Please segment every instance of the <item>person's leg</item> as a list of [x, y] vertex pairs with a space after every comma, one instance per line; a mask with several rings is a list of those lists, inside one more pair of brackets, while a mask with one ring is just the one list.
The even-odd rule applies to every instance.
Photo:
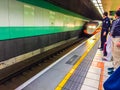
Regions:
[[116, 45], [118, 41], [119, 43], [120, 39], [120, 38], [113, 38], [112, 41], [113, 41], [112, 50], [113, 59], [114, 67], [115, 69], [119, 67], [120, 65], [120, 47], [117, 47]]
[[103, 50], [104, 46], [104, 45], [106, 41], [106, 36], [103, 36], [102, 38], [101, 47]]
[[107, 45], [106, 49], [107, 53], [107, 56], [106, 57], [108, 61], [111, 61], [112, 59], [112, 52], [111, 54], [112, 50], [111, 47], [112, 49], [112, 40], [110, 36], [108, 34]]
[[99, 48], [100, 50], [102, 47], [103, 42], [102, 41], [103, 41], [103, 37], [102, 36], [103, 36], [101, 32], [101, 43], [101, 44]]
[[105, 56], [101, 59], [104, 61], [111, 61], [112, 57], [112, 56], [111, 52], [107, 52], [107, 56]]
[[103, 54], [105, 56], [107, 56], [107, 50], [106, 52], [107, 43], [104, 43]]
[[107, 54], [106, 58], [109, 62], [112, 58], [112, 56], [111, 51], [109, 52], [107, 52]]
[[101, 49], [102, 51], [104, 47], [104, 43], [105, 39], [106, 38], [102, 37], [101, 42]]
[[[114, 60], [117, 60], [113, 57], [115, 59], [113, 60], [113, 67], [110, 67], [108, 68], [108, 75], [111, 75], [114, 72], [115, 64]], [[114, 56], [114, 38], [111, 38], [112, 43], [111, 43], [112, 45], [111, 45], [111, 54], [112, 54], [112, 56]]]

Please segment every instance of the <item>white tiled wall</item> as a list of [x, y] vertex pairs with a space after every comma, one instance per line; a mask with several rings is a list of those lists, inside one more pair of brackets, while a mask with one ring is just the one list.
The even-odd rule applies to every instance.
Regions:
[[43, 9], [38, 7], [35, 7], [35, 26], [43, 26], [44, 25], [43, 22]]
[[8, 26], [9, 24], [9, 22], [8, 19], [9, 21], [8, 16], [8, 3], [9, 5], [8, 0], [0, 0], [0, 26]]
[[24, 18], [23, 13], [24, 9], [23, 4], [15, 0], [8, 0], [9, 4], [9, 8], [8, 6], [9, 10], [9, 12], [8, 10], [9, 14], [8, 17], [9, 15], [9, 20], [10, 26], [23, 26], [24, 24]]
[[[74, 26], [77, 25], [81, 26], [82, 25], [81, 20], [80, 18], [76, 18], [72, 16], [63, 14], [58, 12], [51, 11], [47, 9], [43, 9], [43, 8], [31, 5], [15, 0], [0, 0], [0, 26], [10, 26], [8, 25], [13, 26], [51, 26], [51, 22], [54, 22], [54, 26], [60, 26], [67, 25], [69, 24]], [[75, 24], [76, 19], [77, 21]]]

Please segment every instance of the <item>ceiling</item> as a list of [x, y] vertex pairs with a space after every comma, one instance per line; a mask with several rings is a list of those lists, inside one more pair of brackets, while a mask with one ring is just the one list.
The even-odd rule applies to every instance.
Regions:
[[75, 14], [75, 16], [83, 16], [89, 19], [96, 20], [101, 20], [102, 18], [101, 14], [99, 12], [92, 2], [90, 1], [92, 0], [17, 0], [19, 1], [27, 3], [41, 7], [55, 11], [62, 12], [69, 14], [72, 13], [70, 14]]
[[[71, 11], [75, 13], [79, 14], [91, 19], [100, 19], [102, 18], [99, 12], [92, 2], [92, 0], [18, 0], [21, 1], [35, 5], [40, 6], [49, 7], [49, 6], [44, 5], [46, 3], [49, 4], [47, 3], [51, 3], [55, 5]], [[119, 7], [120, 9], [120, 0], [101, 0], [102, 2], [102, 4], [104, 11], [110, 12], [108, 11], [114, 11], [118, 10]], [[43, 5], [42, 3], [40, 2], [43, 2], [44, 3]], [[98, 0], [96, 0], [98, 1], [100, 0]]]
[[109, 12], [110, 11], [115, 11], [119, 9], [120, 7], [120, 0], [101, 0], [102, 2], [102, 3], [104, 10], [105, 11]]
[[91, 19], [96, 19], [94, 20], [98, 19], [102, 19], [102, 18], [98, 10], [97, 11], [97, 7], [96, 9], [94, 5], [90, 0], [45, 0], [55, 5], [63, 8], [69, 10], [73, 12], [84, 16]]

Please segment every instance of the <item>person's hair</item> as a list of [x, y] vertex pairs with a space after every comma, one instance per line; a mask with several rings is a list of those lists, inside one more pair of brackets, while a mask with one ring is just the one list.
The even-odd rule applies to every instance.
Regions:
[[118, 16], [120, 16], [120, 7], [116, 12], [115, 14]]
[[108, 16], [108, 12], [104, 12], [103, 15]]

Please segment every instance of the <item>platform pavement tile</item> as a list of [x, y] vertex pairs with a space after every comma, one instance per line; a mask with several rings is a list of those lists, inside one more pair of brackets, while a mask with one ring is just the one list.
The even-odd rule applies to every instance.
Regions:
[[97, 56], [95, 57], [93, 58], [95, 59], [102, 59], [102, 56]]
[[94, 58], [93, 61], [102, 61], [102, 59], [100, 59]]
[[100, 75], [94, 74], [95, 73], [90, 73], [88, 72], [86, 77], [90, 79], [97, 80], [99, 81], [100, 79]]
[[105, 70], [103, 75], [105, 76], [109, 76], [107, 70], [106, 72]]
[[90, 67], [88, 72], [94, 73], [100, 75], [101, 71], [101, 68], [96, 67], [92, 66]]
[[91, 65], [92, 66], [97, 66], [97, 63], [99, 62], [93, 61]]
[[96, 53], [95, 57], [100, 58], [103, 56], [99, 54], [98, 56]]
[[96, 88], [100, 87], [99, 86], [99, 81], [98, 80], [88, 79], [90, 78], [85, 78], [85, 79], [83, 84]]
[[112, 62], [106, 61], [104, 62], [105, 68], [106, 66], [109, 67], [113, 67], [113, 62], [111, 61]]
[[103, 75], [105, 76], [109, 76], [108, 73], [108, 68], [110, 67], [106, 66], [104, 67], [104, 71]]
[[103, 76], [103, 82], [104, 82], [108, 79], [110, 75], [108, 76]]
[[82, 85], [81, 89], [79, 90], [99, 90], [97, 88], [91, 87], [86, 85]]

